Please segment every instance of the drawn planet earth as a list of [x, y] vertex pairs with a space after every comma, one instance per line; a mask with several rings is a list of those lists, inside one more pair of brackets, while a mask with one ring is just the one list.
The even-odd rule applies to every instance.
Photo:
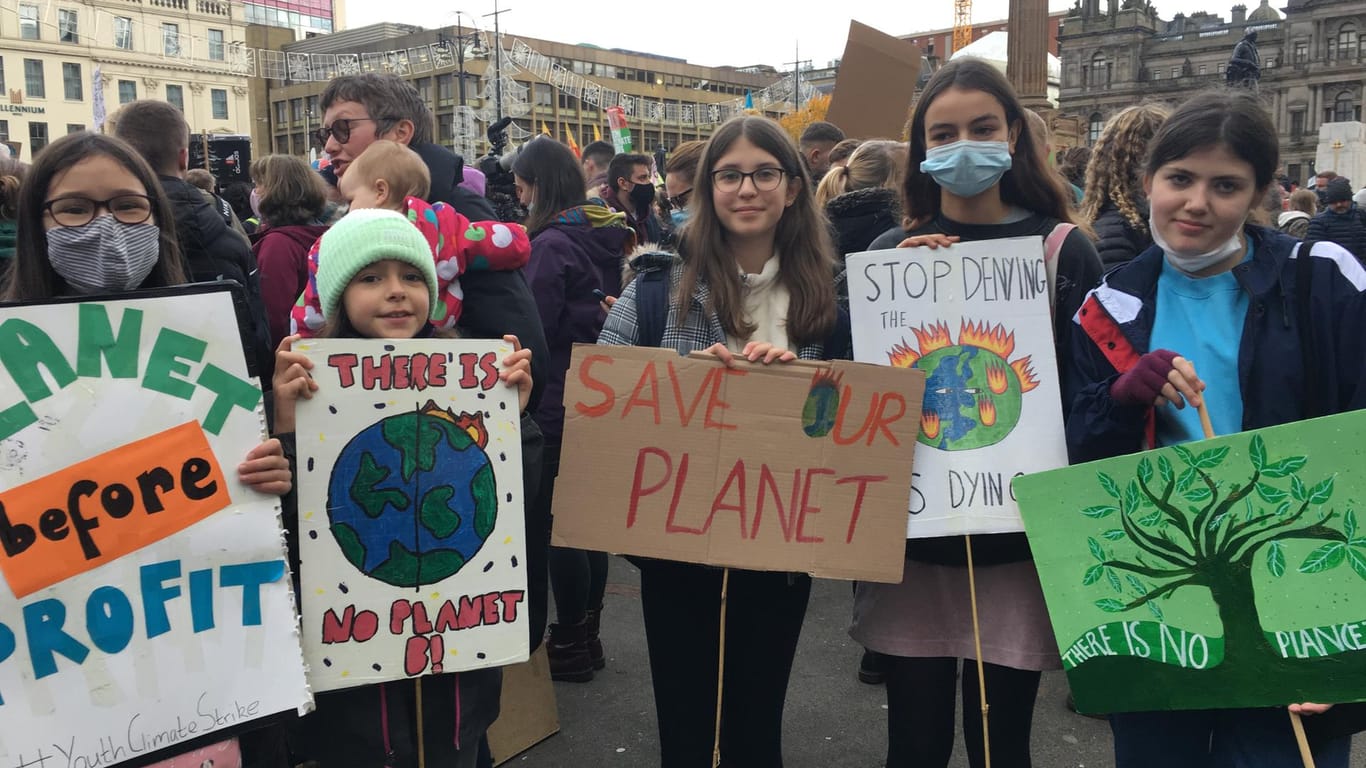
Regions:
[[391, 416], [374, 423], [353, 437], [343, 449], [330, 475], [327, 506], [330, 528], [345, 557], [364, 574], [394, 586], [413, 587], [436, 583], [458, 572], [481, 548], [496, 525], [498, 497], [492, 464], [478, 442], [442, 410], [430, 407], [424, 410]]
[[945, 450], [968, 450], [992, 445], [1004, 439], [1018, 423], [1021, 412], [1023, 390], [1018, 373], [1007, 361], [990, 350], [968, 345], [956, 345], [935, 350], [917, 360], [913, 366], [927, 374], [920, 443]]

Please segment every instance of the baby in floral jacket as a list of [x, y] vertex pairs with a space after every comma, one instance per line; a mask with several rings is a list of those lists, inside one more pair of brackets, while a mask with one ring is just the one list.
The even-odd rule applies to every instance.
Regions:
[[[418, 155], [406, 146], [393, 141], [381, 140], [373, 143], [351, 164], [337, 186], [343, 197], [349, 200], [351, 209], [385, 208], [404, 213], [426, 238], [434, 256], [438, 280], [438, 300], [432, 307], [430, 320], [436, 329], [454, 329], [461, 314], [463, 299], [459, 277], [468, 270], [513, 270], [522, 268], [529, 259], [531, 247], [525, 228], [519, 224], [490, 221], [472, 222], [445, 203], [425, 203], [430, 184], [429, 171]], [[315, 241], [307, 256], [309, 276], [305, 289], [292, 311], [291, 331], [306, 338], [318, 334], [326, 322], [316, 284], [319, 243]]]

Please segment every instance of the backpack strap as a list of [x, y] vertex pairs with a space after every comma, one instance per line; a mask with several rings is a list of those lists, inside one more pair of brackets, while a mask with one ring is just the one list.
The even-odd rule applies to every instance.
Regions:
[[1076, 225], [1068, 222], [1059, 222], [1044, 240], [1045, 266], [1048, 285], [1050, 308], [1056, 304], [1056, 277], [1060, 250], [1068, 235], [1076, 229]]
[[646, 347], [657, 347], [661, 344], [668, 318], [669, 306], [669, 281], [670, 269], [658, 269], [638, 275], [636, 281], [637, 346]]
[[1323, 415], [1322, 405], [1319, 401], [1318, 372], [1318, 361], [1314, 343], [1311, 303], [1312, 265], [1312, 250], [1317, 241], [1306, 239], [1300, 243], [1296, 252], [1296, 310], [1305, 386], [1303, 401], [1305, 410], [1305, 418], [1312, 418]]

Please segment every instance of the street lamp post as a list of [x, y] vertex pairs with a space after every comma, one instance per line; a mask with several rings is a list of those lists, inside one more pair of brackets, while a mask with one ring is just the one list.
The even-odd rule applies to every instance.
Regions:
[[501, 57], [501, 35], [499, 23], [499, 16], [511, 9], [499, 9], [498, 0], [494, 0], [495, 12], [484, 15], [494, 17], [495, 37], [495, 96], [496, 116], [499, 121], [503, 118], [503, 111]]

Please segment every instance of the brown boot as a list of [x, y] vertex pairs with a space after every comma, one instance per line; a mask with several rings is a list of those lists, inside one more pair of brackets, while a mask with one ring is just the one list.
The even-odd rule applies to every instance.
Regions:
[[568, 682], [590, 682], [594, 676], [594, 666], [589, 654], [587, 639], [588, 633], [588, 623], [586, 619], [582, 622], [571, 625], [552, 623], [548, 640], [546, 646], [552, 680]]
[[586, 640], [588, 653], [594, 670], [602, 670], [606, 666], [604, 650], [600, 638], [600, 629], [602, 606], [586, 612], [585, 621], [587, 628]]

